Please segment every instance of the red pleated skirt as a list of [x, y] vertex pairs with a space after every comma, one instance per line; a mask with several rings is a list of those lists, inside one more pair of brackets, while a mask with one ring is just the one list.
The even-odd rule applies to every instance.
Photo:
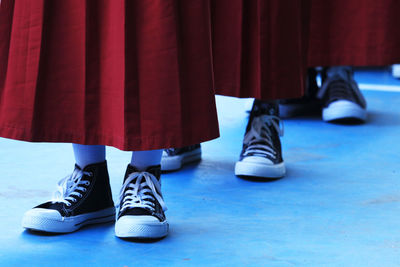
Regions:
[[135, 1], [113, 0], [71, 0], [65, 1], [43, 0], [2, 0], [0, 19], [0, 136], [17, 140], [109, 145], [124, 150], [146, 150], [189, 145], [218, 137], [218, 128], [214, 96], [211, 43], [210, 10], [209, 2], [201, 0], [184, 1], [172, 0], [147, 0]]
[[217, 94], [239, 97], [253, 97], [261, 99], [296, 98], [302, 96], [306, 69], [308, 36], [309, 2], [304, 0], [295, 1], [269, 0], [212, 0], [212, 15], [214, 62], [215, 82]]
[[357, 0], [311, 0], [310, 31], [308, 61], [309, 66], [355, 65], [357, 66], [380, 65], [386, 65], [400, 62], [400, 1], [394, 0], [365, 0], [361, 1]]
[[212, 15], [215, 85], [218, 94], [240, 97], [252, 97], [264, 99], [291, 98], [302, 96], [306, 68], [316, 66], [350, 65], [357, 66], [386, 65], [400, 62], [400, 1], [392, 0], [368, 1], [348, 0], [305, 0], [293, 1], [271, 0], [212, 0]]

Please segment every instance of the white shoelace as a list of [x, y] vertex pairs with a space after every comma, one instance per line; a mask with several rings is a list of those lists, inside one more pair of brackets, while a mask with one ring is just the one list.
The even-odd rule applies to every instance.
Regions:
[[244, 154], [246, 156], [252, 153], [258, 153], [275, 157], [276, 153], [273, 148], [273, 142], [271, 136], [272, 132], [269, 126], [272, 126], [278, 132], [279, 136], [282, 136], [284, 131], [283, 126], [279, 117], [272, 115], [261, 115], [254, 118], [250, 129], [246, 134], [243, 142], [248, 145], [248, 146]]
[[57, 191], [53, 194], [53, 198], [49, 201], [53, 202], [60, 202], [64, 203], [68, 206], [71, 206], [73, 202], [75, 202], [78, 200], [74, 197], [80, 198], [83, 197], [81, 193], [77, 192], [77, 190], [84, 192], [86, 192], [87, 188], [82, 186], [84, 185], [88, 186], [91, 183], [88, 181], [83, 181], [81, 180], [84, 175], [92, 176], [91, 172], [85, 172], [76, 168], [71, 175], [67, 176], [59, 181], [57, 187]]
[[128, 208], [136, 208], [136, 207], [148, 209], [152, 211], [156, 210], [155, 209], [154, 204], [154, 197], [158, 201], [164, 211], [168, 210], [162, 197], [158, 192], [161, 192], [161, 187], [160, 183], [156, 177], [152, 174], [148, 172], [132, 172], [128, 177], [124, 183], [121, 189], [120, 194], [120, 203], [122, 203], [122, 207], [120, 208], [120, 212], [122, 212]]

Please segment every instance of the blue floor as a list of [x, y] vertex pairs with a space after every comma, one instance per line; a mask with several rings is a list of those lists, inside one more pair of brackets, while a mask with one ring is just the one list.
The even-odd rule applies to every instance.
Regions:
[[391, 73], [390, 67], [384, 68], [378, 67], [380, 68], [357, 68], [355, 72], [355, 79], [362, 85], [376, 85], [386, 87], [392, 86], [393, 87], [397, 87], [399, 91], [400, 89], [400, 79], [394, 79]]
[[[250, 101], [226, 97], [217, 97], [221, 128], [221, 138], [203, 144], [203, 159], [200, 164], [185, 167], [182, 171], [163, 175], [163, 193], [169, 209], [166, 214], [171, 226], [171, 232], [166, 238], [154, 243], [127, 242], [114, 237], [113, 224], [87, 227], [75, 233], [63, 235], [37, 235], [24, 231], [20, 225], [22, 215], [25, 211], [49, 198], [54, 190], [58, 180], [70, 173], [74, 163], [70, 144], [35, 144], [4, 139], [0, 139], [0, 266], [228, 266], [400, 266], [400, 93], [368, 90], [364, 94], [368, 102], [369, 121], [363, 125], [336, 125], [322, 122], [319, 117], [304, 117], [285, 121], [285, 134], [282, 139], [284, 157], [288, 172], [286, 178], [273, 182], [258, 182], [239, 179], [233, 175], [234, 164], [238, 157], [247, 118], [245, 112], [251, 105]], [[108, 160], [114, 197], [116, 201], [122, 181], [122, 177], [130, 157], [129, 153], [108, 147]], [[400, 81], [391, 78], [387, 70], [378, 69], [374, 70], [362, 69], [356, 73], [356, 79], [363, 84], [384, 84], [400, 88]]]

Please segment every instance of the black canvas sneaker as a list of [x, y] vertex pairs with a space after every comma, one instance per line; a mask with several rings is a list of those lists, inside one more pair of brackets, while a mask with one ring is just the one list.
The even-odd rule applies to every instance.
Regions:
[[321, 100], [317, 97], [317, 93], [319, 89], [317, 82], [317, 72], [315, 68], [309, 68], [307, 74], [305, 95], [300, 98], [279, 100], [279, 114], [281, 118], [289, 118], [298, 116], [311, 115], [320, 115], [321, 111]]
[[167, 209], [162, 197], [160, 177], [161, 172], [160, 165], [148, 167], [146, 171], [140, 171], [132, 165], [128, 165], [126, 172], [124, 182], [120, 194], [120, 199], [118, 217], [115, 227], [115, 233], [117, 237], [124, 238], [143, 238], [147, 239], [164, 237], [168, 234], [169, 226], [164, 213]]
[[353, 77], [353, 71], [351, 67], [347, 66], [341, 66], [337, 67], [331, 67], [325, 70], [323, 77], [322, 85], [320, 90], [318, 93], [318, 98], [322, 99], [323, 105], [322, 116], [324, 121], [330, 122], [333, 121], [353, 121], [365, 122], [367, 117], [366, 102]]
[[273, 102], [269, 103], [264, 103], [256, 99], [254, 102], [250, 115], [243, 142], [243, 146], [239, 161], [236, 162], [235, 169], [235, 174], [238, 176], [245, 176], [265, 178], [270, 178], [274, 179], [283, 177], [285, 174], [285, 166], [282, 158], [282, 154], [280, 138], [283, 134], [283, 130], [281, 127], [281, 122], [279, 116], [277, 104]]
[[23, 227], [29, 229], [39, 231], [59, 233], [66, 233], [75, 231], [85, 225], [110, 222], [115, 220], [115, 208], [112, 198], [106, 161], [101, 163], [93, 164], [87, 166], [82, 170], [77, 164], [72, 174], [59, 181], [58, 185], [58, 189], [51, 200], [36, 207], [25, 213], [22, 222]]
[[185, 164], [196, 162], [201, 160], [201, 148], [200, 144], [195, 144], [197, 145], [193, 145], [179, 148], [175, 148], [165, 149], [163, 152], [161, 163], [161, 171], [174, 171], [179, 169]]

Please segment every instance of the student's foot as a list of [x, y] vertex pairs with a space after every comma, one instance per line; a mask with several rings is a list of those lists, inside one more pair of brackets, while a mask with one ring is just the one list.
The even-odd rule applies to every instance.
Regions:
[[151, 239], [164, 237], [168, 234], [169, 226], [164, 213], [166, 207], [161, 192], [160, 169], [160, 165], [150, 167], [145, 171], [139, 171], [134, 166], [128, 165], [126, 172], [124, 182], [120, 194], [120, 199], [118, 217], [115, 227], [115, 233], [117, 237], [124, 238]]
[[201, 160], [201, 144], [192, 145], [180, 148], [176, 148], [164, 149], [161, 162], [161, 171], [174, 171], [179, 169], [185, 164], [196, 162]]
[[367, 117], [366, 102], [353, 77], [353, 72], [351, 67], [346, 67], [343, 66], [339, 67], [331, 67], [326, 70], [326, 79], [323, 81], [321, 89], [318, 93], [318, 97], [322, 99], [323, 105], [322, 117], [324, 121], [331, 122], [365, 122]]
[[300, 98], [292, 99], [285, 99], [279, 101], [279, 116], [282, 118], [289, 118], [298, 116], [313, 115], [320, 115], [321, 111], [321, 100], [316, 97], [319, 88], [318, 87], [316, 77], [318, 72], [313, 68], [309, 68], [308, 71], [307, 78], [306, 91], [304, 96]]
[[115, 207], [112, 199], [106, 162], [92, 164], [87, 166], [82, 170], [79, 166], [75, 165], [75, 169], [71, 175], [64, 178], [58, 184], [58, 190], [54, 195], [53, 199], [34, 208], [25, 213], [22, 222], [23, 227], [31, 230], [58, 233], [67, 233], [75, 231], [85, 225], [110, 222], [115, 221]]
[[236, 162], [235, 169], [235, 175], [240, 176], [270, 178], [274, 179], [283, 177], [286, 171], [282, 156], [280, 137], [283, 133], [283, 131], [280, 127], [280, 121], [277, 104], [273, 103], [268, 104], [257, 100], [255, 100], [251, 111], [243, 142], [243, 146], [239, 161]]

